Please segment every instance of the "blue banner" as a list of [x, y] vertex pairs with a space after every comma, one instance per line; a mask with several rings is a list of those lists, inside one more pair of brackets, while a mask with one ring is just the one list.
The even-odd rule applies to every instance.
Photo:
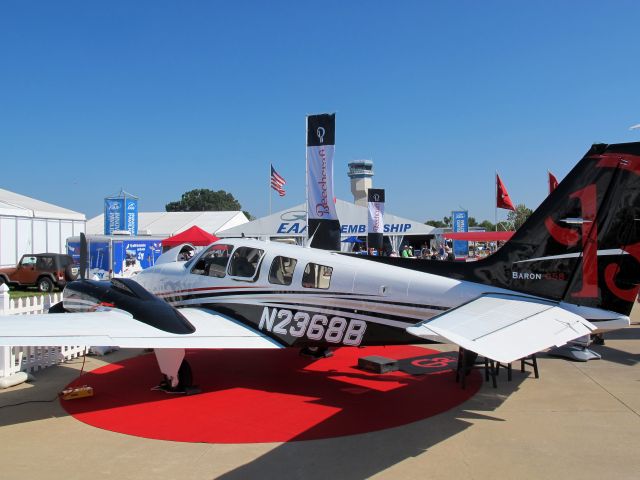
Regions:
[[123, 226], [125, 214], [124, 209], [125, 203], [124, 198], [106, 198], [104, 206], [104, 235], [110, 235], [115, 231], [124, 229]]
[[[453, 232], [468, 232], [468, 211], [452, 211]], [[468, 241], [453, 240], [453, 252], [456, 257], [468, 257]]]
[[105, 199], [104, 210], [104, 235], [111, 235], [115, 231], [128, 231], [132, 236], [138, 234], [138, 200], [134, 197], [123, 197], [119, 198], [114, 197]]
[[[161, 240], [140, 239], [124, 240], [92, 240], [88, 238], [89, 269], [88, 278], [104, 280], [113, 276], [120, 277], [130, 277], [149, 267], [153, 266], [162, 252]], [[80, 242], [69, 242], [67, 246], [68, 254], [72, 256], [75, 263], [79, 263], [80, 251]]]
[[129, 231], [132, 236], [137, 235], [138, 231], [138, 200], [134, 198], [126, 198], [126, 214], [125, 221], [123, 226], [123, 230]]
[[[89, 264], [88, 279], [99, 279], [101, 280], [109, 278], [109, 241], [93, 241], [88, 240], [88, 262]], [[75, 263], [79, 264], [80, 260], [80, 242], [69, 242], [67, 246], [67, 251], [69, 255], [71, 255]]]
[[130, 277], [151, 266], [155, 265], [155, 262], [162, 252], [161, 240], [137, 240], [113, 240], [113, 263], [112, 268], [115, 276]]

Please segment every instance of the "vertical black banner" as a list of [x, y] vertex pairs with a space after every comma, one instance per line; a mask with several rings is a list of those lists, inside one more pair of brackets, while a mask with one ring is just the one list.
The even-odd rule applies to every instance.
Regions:
[[335, 114], [321, 114], [307, 116], [307, 207], [308, 235], [311, 240], [311, 247], [329, 250], [340, 250], [340, 225], [335, 208], [333, 188], [333, 162], [335, 146]]
[[384, 217], [385, 189], [368, 189], [368, 227], [367, 244], [368, 248], [374, 248], [381, 252], [383, 247]]

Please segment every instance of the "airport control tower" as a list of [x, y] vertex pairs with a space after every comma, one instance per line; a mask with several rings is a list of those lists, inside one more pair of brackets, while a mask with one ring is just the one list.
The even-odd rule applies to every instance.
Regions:
[[351, 191], [354, 197], [354, 204], [367, 207], [367, 195], [368, 189], [372, 188], [373, 166], [373, 162], [370, 160], [356, 160], [348, 163], [349, 170], [348, 175], [351, 180]]

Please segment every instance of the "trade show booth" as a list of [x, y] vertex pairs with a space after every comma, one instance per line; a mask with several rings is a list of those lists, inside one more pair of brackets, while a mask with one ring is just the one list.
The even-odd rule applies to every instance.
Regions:
[[[238, 226], [219, 231], [215, 234], [222, 238], [247, 237], [264, 239], [281, 240], [292, 239], [301, 246], [307, 238], [307, 228], [305, 204], [300, 204], [295, 206]], [[418, 245], [433, 235], [434, 227], [408, 219], [391, 214], [384, 213], [384, 235], [393, 250], [399, 252], [404, 240]], [[341, 226], [341, 240], [351, 237], [366, 237], [367, 233], [368, 209], [343, 200], [336, 199], [336, 210]], [[347, 250], [354, 244], [349, 242], [342, 242], [342, 248]]]

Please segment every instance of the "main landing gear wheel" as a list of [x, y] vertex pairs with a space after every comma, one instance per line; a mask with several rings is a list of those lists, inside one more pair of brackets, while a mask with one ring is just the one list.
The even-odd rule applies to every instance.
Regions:
[[168, 393], [192, 395], [190, 394], [200, 393], [198, 387], [193, 385], [193, 376], [191, 367], [187, 360], [183, 360], [178, 371], [178, 384], [174, 387], [171, 386], [171, 382], [166, 375], [163, 375], [163, 379], [158, 386], [153, 389], [162, 390]]
[[327, 347], [305, 347], [300, 350], [300, 355], [316, 359], [327, 358], [333, 356], [333, 352]]

